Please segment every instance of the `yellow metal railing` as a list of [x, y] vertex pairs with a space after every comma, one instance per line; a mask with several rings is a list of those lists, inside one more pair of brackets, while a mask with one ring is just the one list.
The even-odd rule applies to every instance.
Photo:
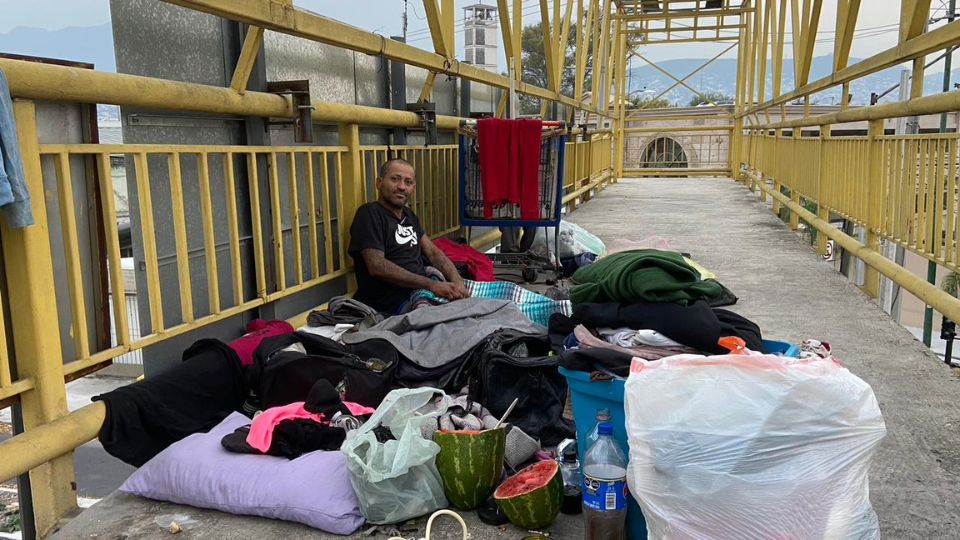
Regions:
[[[874, 228], [881, 237], [894, 242], [915, 253], [955, 271], [960, 269], [960, 244], [957, 239], [960, 202], [958, 191], [958, 133], [875, 137], [875, 143], [867, 137], [776, 137], [768, 134], [746, 135], [747, 145], [753, 147], [755, 168], [765, 177], [773, 180], [775, 189], [787, 188], [795, 200], [802, 198], [825, 210], [858, 224]], [[874, 190], [880, 193], [879, 222], [870, 223], [870, 198], [866, 195]], [[878, 144], [879, 176], [870, 177], [870, 144]]]
[[569, 210], [575, 209], [579, 201], [589, 200], [590, 192], [595, 189], [602, 189], [606, 183], [615, 180], [612, 156], [612, 135], [608, 133], [592, 135], [588, 140], [567, 142], [565, 148], [563, 190], [563, 201]]
[[[343, 180], [340, 171], [344, 147], [288, 147], [76, 144], [39, 146], [43, 167], [55, 167], [72, 315], [71, 326], [77, 357], [63, 366], [67, 375], [97, 367], [118, 356], [229, 317], [344, 275], [349, 270], [343, 240], [346, 233], [341, 200], [332, 208], [330, 194], [340, 192]], [[106, 350], [91, 351], [83, 290], [92, 276], [82, 276], [70, 162], [76, 160], [93, 160], [101, 179], [102, 225], [105, 234], [110, 283], [113, 311], [117, 345]], [[139, 219], [151, 333], [132, 340], [128, 326], [115, 204], [110, 175], [110, 156], [125, 156], [132, 166], [138, 197]], [[162, 291], [156, 241], [156, 223], [172, 223], [174, 232], [178, 289]], [[241, 256], [237, 190], [248, 190], [252, 234], [253, 276], [244, 276]], [[199, 232], [203, 235], [202, 261], [208, 294], [204, 311], [197, 313], [197, 299], [191, 285], [191, 269], [199, 263], [189, 255], [188, 234]], [[199, 186], [200, 231], [188, 231], [183, 188], [185, 181]], [[229, 257], [223, 262], [217, 255], [213, 215], [213, 206], [226, 207]], [[159, 216], [151, 196], [155, 189], [168, 189], [171, 196], [171, 211]], [[216, 201], [212, 198], [211, 171], [215, 166], [222, 175], [224, 198]], [[176, 297], [181, 309], [179, 319], [167, 320], [164, 316], [164, 298]], [[274, 251], [271, 283], [265, 264], [264, 244], [267, 238]], [[226, 299], [221, 298], [220, 275], [231, 276], [232, 290]], [[261, 200], [268, 202], [271, 219], [265, 232], [261, 222]], [[261, 164], [267, 169], [266, 192], [261, 194], [259, 172]], [[254, 295], [246, 296], [243, 284], [248, 281], [256, 283]], [[247, 187], [237, 188], [244, 182], [236, 172], [242, 168], [248, 172]], [[182, 173], [186, 165], [196, 172], [190, 177]], [[334, 238], [340, 250], [333, 254]], [[322, 216], [320, 224], [310, 216]], [[162, 187], [155, 178], [162, 178]]]
[[[960, 188], [958, 156], [960, 137], [956, 132], [913, 135], [883, 135], [882, 120], [871, 120], [868, 136], [831, 136], [826, 129], [821, 136], [774, 136], [769, 130], [744, 133], [741, 154], [746, 170], [745, 179], [755, 189], [760, 188], [762, 198], [773, 196], [773, 211], [778, 212], [783, 205], [790, 210], [791, 227], [796, 229], [801, 218], [818, 230], [818, 250], [825, 252], [828, 237], [868, 265], [863, 290], [874, 298], [879, 293], [879, 274], [883, 274], [949, 318], [960, 318], [960, 301], [880, 254], [880, 240], [887, 240], [952, 271], [960, 271]], [[864, 227], [867, 241], [862, 243], [833, 227], [828, 221], [832, 213]], [[815, 214], [801, 205], [804, 200], [816, 206]]]

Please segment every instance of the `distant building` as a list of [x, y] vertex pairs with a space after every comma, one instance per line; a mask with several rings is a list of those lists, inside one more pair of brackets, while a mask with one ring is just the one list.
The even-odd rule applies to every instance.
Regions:
[[497, 10], [496, 6], [490, 6], [482, 4], [474, 4], [464, 8], [465, 20], [464, 26], [465, 48], [465, 61], [478, 67], [494, 72], [498, 72], [498, 38], [499, 26]]

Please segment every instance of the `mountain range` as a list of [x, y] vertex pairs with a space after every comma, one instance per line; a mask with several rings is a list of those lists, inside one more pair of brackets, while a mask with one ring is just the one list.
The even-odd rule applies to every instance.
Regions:
[[[737, 69], [735, 59], [719, 59], [691, 77], [686, 83], [702, 93], [711, 92], [733, 97], [735, 90]], [[855, 105], [869, 104], [871, 93], [881, 94], [900, 82], [901, 67], [895, 66], [851, 82], [850, 91], [853, 96], [851, 103]], [[654, 98], [676, 82], [649, 65], [632, 67], [628, 74], [629, 80], [628, 89], [631, 94]], [[658, 66], [680, 79], [699, 68], [705, 61], [700, 59], [678, 59], [658, 62]], [[810, 82], [831, 75], [832, 55], [814, 57], [811, 67]], [[933, 70], [939, 67], [939, 72], [927, 75], [924, 80], [924, 95], [942, 92], [943, 71], [939, 64], [927, 69]], [[694, 93], [678, 85], [663, 97], [676, 105], [686, 106]], [[839, 87], [813, 95], [812, 102], [816, 104], [838, 104], [841, 91]], [[786, 93], [794, 88], [793, 59], [785, 59], [783, 67], [782, 87]], [[772, 63], [768, 62], [766, 81], [766, 100], [771, 98], [773, 84]], [[881, 99], [880, 103], [899, 100], [896, 88]], [[959, 82], [960, 70], [953, 70], [951, 80]], [[862, 59], [850, 58], [850, 66]]]

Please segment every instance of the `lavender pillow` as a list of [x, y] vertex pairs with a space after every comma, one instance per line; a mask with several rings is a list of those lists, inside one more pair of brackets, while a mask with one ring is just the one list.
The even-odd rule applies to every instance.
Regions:
[[357, 498], [349, 480], [345, 457], [340, 451], [315, 451], [292, 460], [280, 457], [228, 453], [221, 445], [221, 438], [251, 421], [239, 413], [234, 413], [207, 433], [194, 434], [170, 446], [140, 468], [121, 486], [119, 490], [153, 499], [218, 510], [234, 514], [251, 515], [298, 522], [332, 533], [344, 535], [353, 534], [364, 522]]

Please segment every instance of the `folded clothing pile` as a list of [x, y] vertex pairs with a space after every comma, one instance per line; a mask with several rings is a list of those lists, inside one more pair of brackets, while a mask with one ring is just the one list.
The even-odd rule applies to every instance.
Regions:
[[680, 305], [686, 305], [695, 301], [719, 298], [723, 288], [715, 281], [702, 279], [699, 271], [687, 263], [679, 253], [649, 249], [622, 252], [610, 255], [578, 270], [572, 278], [577, 285], [571, 289], [571, 298], [574, 304], [589, 302], [668, 302]]

